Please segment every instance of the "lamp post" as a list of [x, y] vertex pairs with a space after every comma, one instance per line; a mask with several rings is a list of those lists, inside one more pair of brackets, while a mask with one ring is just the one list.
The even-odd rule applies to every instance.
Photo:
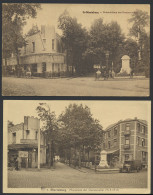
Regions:
[[105, 52], [106, 60], [106, 69], [108, 75], [108, 61], [110, 52], [108, 51]]

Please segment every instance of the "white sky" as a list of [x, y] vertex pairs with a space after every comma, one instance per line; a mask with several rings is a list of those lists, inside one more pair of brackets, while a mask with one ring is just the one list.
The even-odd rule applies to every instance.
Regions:
[[[128, 23], [128, 19], [131, 17], [131, 13], [124, 13], [127, 12], [133, 12], [137, 9], [140, 9], [144, 11], [147, 11], [150, 16], [150, 5], [144, 4], [92, 4], [47, 4], [43, 3], [45, 4], [41, 4], [42, 10], [38, 11], [37, 18], [35, 19], [28, 19], [27, 24], [24, 29], [24, 33], [27, 33], [28, 31], [32, 26], [32, 24], [37, 24], [39, 28], [42, 24], [45, 25], [54, 25], [57, 30], [57, 22], [59, 17], [63, 12], [66, 9], [70, 14], [70, 16], [75, 17], [77, 18], [79, 23], [81, 23], [83, 27], [89, 28], [94, 20], [95, 19], [102, 17], [104, 21], [104, 23], [108, 23], [112, 21], [117, 21], [121, 28], [124, 34], [127, 35], [131, 26], [132, 25]], [[99, 14], [86, 14], [82, 12], [84, 11], [90, 11], [99, 12]], [[103, 13], [105, 12], [118, 12], [116, 13]], [[149, 31], [150, 27], [149, 27], [145, 30]], [[119, 12], [124, 12], [122, 13], [117, 13]], [[58, 32], [60, 34], [61, 34], [59, 30]]]
[[101, 100], [93, 101], [87, 101], [57, 100], [42, 101], [38, 100], [6, 100], [8, 101], [4, 101], [4, 123], [8, 120], [13, 121], [14, 124], [17, 124], [23, 122], [24, 118], [24, 116], [33, 116], [38, 117], [36, 110], [36, 108], [39, 104], [40, 102], [43, 103], [47, 103], [50, 107], [52, 111], [55, 111], [56, 116], [58, 116], [64, 111], [66, 106], [67, 106], [71, 103], [74, 103], [86, 105], [91, 109], [91, 113], [93, 114], [93, 117], [99, 120], [104, 129], [108, 126], [119, 121], [119, 120], [123, 120], [129, 118], [134, 118], [136, 117], [140, 119], [146, 120], [149, 122], [151, 115], [151, 106], [150, 101], [107, 101]]

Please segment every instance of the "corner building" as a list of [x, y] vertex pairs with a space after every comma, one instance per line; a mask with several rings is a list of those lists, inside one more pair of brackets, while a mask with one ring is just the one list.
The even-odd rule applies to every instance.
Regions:
[[45, 164], [46, 163], [46, 139], [44, 133], [40, 131], [40, 120], [38, 118], [27, 116], [24, 117], [24, 123], [20, 123], [21, 124], [13, 125], [14, 126], [8, 127], [8, 165], [9, 167], [12, 167], [14, 164], [16, 158], [20, 159], [18, 161], [19, 168], [36, 168], [38, 164], [38, 131], [40, 131], [40, 164]]
[[118, 167], [119, 163], [123, 162], [126, 160], [140, 160], [144, 167], [147, 166], [148, 162], [148, 128], [147, 121], [134, 118], [136, 119], [127, 119], [123, 121], [120, 121], [107, 127], [107, 128], [104, 133], [104, 139], [102, 147], [103, 150], [106, 150], [107, 154], [107, 160], [109, 165], [114, 167]]
[[[32, 75], [37, 76], [41, 76], [41, 74], [53, 74], [57, 75], [66, 72], [66, 62], [65, 55], [63, 47], [63, 42], [62, 44], [61, 38], [56, 32], [54, 26], [49, 26], [42, 25], [40, 31], [30, 36], [26, 36], [26, 43], [20, 50], [19, 63], [20, 67], [22, 67], [24, 71], [31, 71]], [[12, 53], [12, 57], [8, 58], [7, 61], [7, 67], [9, 66], [11, 70], [16, 70], [17, 66], [17, 58]], [[4, 61], [3, 64], [5, 64]]]

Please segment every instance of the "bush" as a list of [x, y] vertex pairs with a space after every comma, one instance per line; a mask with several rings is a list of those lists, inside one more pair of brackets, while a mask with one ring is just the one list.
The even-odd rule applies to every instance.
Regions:
[[124, 76], [122, 77], [126, 76], [130, 76], [130, 74], [129, 74], [125, 71], [121, 73], [117, 73], [117, 76]]

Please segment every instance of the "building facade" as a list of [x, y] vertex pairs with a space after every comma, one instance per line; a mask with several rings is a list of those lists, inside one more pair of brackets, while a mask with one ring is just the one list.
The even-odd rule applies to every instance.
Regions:
[[[65, 52], [64, 54], [63, 45], [60, 37], [55, 31], [55, 30], [54, 26], [49, 26], [41, 25], [41, 30], [34, 34], [26, 37], [26, 44], [22, 47], [20, 51], [19, 62], [20, 67], [22, 67], [23, 71], [31, 71], [32, 75], [39, 75], [37, 76], [44, 74], [56, 74], [56, 75], [64, 73], [67, 70], [66, 65]], [[15, 71], [17, 66], [17, 58], [12, 54], [11, 58], [7, 59], [7, 67], [10, 67], [12, 71]]]
[[[18, 157], [18, 164], [19, 168], [36, 168], [38, 165], [38, 134], [40, 130], [40, 121], [38, 118], [26, 116], [24, 118], [24, 123], [19, 124], [8, 127], [8, 166], [14, 166], [15, 161]], [[40, 164], [45, 164], [46, 162], [46, 141], [45, 136], [43, 132], [40, 132]]]
[[120, 121], [112, 125], [111, 125], [105, 130], [104, 135], [104, 140], [101, 148], [107, 152], [107, 157], [108, 165], [116, 167], [122, 162], [122, 163], [126, 160], [140, 160], [144, 166], [147, 166], [148, 160], [148, 126], [146, 121], [135, 118], [136, 119], [129, 119], [122, 121]]

